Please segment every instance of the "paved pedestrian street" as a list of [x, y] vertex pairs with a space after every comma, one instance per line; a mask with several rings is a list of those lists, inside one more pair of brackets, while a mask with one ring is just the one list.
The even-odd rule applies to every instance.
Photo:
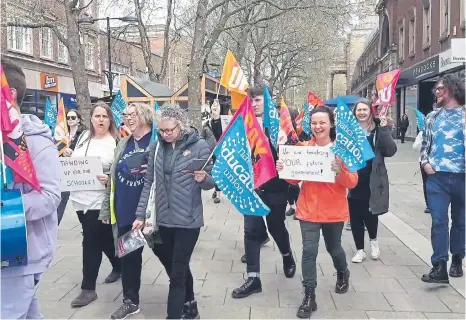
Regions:
[[[381, 217], [378, 236], [381, 252], [380, 260], [372, 261], [369, 254], [369, 240], [366, 235], [366, 250], [368, 257], [362, 264], [354, 264], [350, 262], [355, 250], [351, 232], [344, 230], [342, 239], [351, 273], [351, 285], [349, 291], [342, 295], [334, 293], [336, 277], [332, 262], [321, 239], [318, 258], [318, 280], [317, 297], [318, 309], [311, 318], [372, 319], [465, 319], [464, 278], [451, 279], [451, 285], [428, 285], [420, 281], [421, 274], [429, 271], [430, 249], [430, 216], [422, 212], [425, 208], [422, 191], [421, 177], [419, 171], [416, 152], [412, 150], [412, 142], [402, 144], [398, 143], [399, 149], [396, 156], [387, 160], [391, 187], [391, 212]], [[204, 194], [204, 207], [205, 223], [192, 258], [192, 267], [201, 318], [233, 319], [294, 319], [301, 300], [301, 236], [298, 222], [288, 217], [287, 222], [298, 267], [296, 275], [293, 279], [286, 279], [283, 273], [280, 253], [271, 240], [261, 251], [261, 275], [263, 292], [244, 299], [231, 299], [231, 291], [242, 284], [245, 268], [239, 259], [244, 252], [242, 216], [225, 199], [218, 206], [212, 202], [210, 190]], [[122, 299], [121, 280], [113, 284], [103, 284], [104, 279], [110, 271], [110, 265], [104, 257], [99, 275], [97, 287], [98, 299], [85, 307], [77, 309], [70, 308], [70, 302], [80, 291], [82, 263], [81, 244], [81, 227], [70, 203], [60, 227], [57, 253], [50, 268], [43, 277], [38, 294], [45, 318], [106, 319], [120, 306]], [[134, 319], [166, 318], [166, 302], [168, 290], [168, 278], [160, 263], [149, 248], [144, 248], [140, 312]]]

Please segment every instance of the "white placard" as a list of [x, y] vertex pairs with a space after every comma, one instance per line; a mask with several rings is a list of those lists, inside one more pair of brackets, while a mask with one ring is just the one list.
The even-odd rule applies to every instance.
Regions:
[[106, 186], [103, 186], [96, 176], [103, 173], [100, 157], [60, 157], [61, 167], [61, 191], [81, 191], [100, 190], [104, 190]]
[[225, 131], [228, 126], [228, 125], [231, 120], [233, 116], [231, 115], [221, 115], [220, 118], [222, 127], [222, 131]]
[[279, 159], [284, 162], [284, 169], [279, 174], [279, 178], [286, 179], [334, 183], [335, 181], [335, 173], [331, 168], [331, 163], [335, 158], [335, 154], [330, 151], [330, 147], [306, 146], [297, 146], [279, 145]]

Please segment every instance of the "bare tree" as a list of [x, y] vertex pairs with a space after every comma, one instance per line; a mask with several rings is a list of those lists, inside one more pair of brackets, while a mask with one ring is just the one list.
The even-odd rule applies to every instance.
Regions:
[[[88, 119], [91, 106], [90, 94], [88, 84], [88, 77], [86, 72], [84, 48], [80, 38], [80, 33], [78, 21], [81, 15], [81, 12], [89, 7], [93, 4], [93, 0], [89, 0], [84, 6], [82, 1], [76, 0], [51, 0], [45, 1], [30, 2], [29, 5], [33, 5], [29, 9], [31, 16], [28, 23], [18, 19], [7, 22], [7, 26], [12, 26], [30, 28], [50, 28], [61, 42], [67, 47], [69, 55], [69, 60], [75, 88], [77, 102], [84, 118]], [[55, 14], [51, 16], [64, 16], [66, 25], [66, 33], [63, 33], [56, 21], [52, 21], [48, 18], [51, 12]]]

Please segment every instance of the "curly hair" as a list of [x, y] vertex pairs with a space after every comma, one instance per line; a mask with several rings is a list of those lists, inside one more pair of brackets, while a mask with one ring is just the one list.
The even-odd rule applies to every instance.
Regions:
[[452, 98], [454, 98], [460, 105], [464, 105], [465, 103], [465, 88], [464, 81], [460, 81], [462, 80], [457, 76], [452, 74], [447, 74], [443, 76], [442, 76], [437, 83], [437, 85], [441, 82], [446, 90]]
[[191, 128], [190, 127], [188, 118], [186, 110], [181, 109], [179, 105], [175, 104], [164, 104], [155, 114], [155, 120], [158, 127], [161, 121], [165, 120], [169, 120], [174, 121], [179, 125], [182, 133], [183, 134], [190, 132]]

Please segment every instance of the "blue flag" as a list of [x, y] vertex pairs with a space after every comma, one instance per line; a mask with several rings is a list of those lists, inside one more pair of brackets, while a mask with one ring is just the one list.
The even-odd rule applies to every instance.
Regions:
[[280, 114], [277, 109], [275, 104], [272, 100], [270, 93], [267, 87], [264, 87], [264, 108], [263, 125], [264, 131], [267, 127], [269, 135], [269, 138], [274, 148], [277, 149], [278, 141], [278, 136], [280, 128]]
[[414, 109], [416, 114], [417, 125], [419, 130], [419, 131], [423, 131], [425, 126], [425, 118], [424, 114], [421, 113], [418, 109]]
[[56, 124], [57, 118], [57, 110], [56, 106], [53, 105], [49, 97], [47, 97], [45, 103], [45, 112], [44, 123], [51, 128], [51, 131], [54, 132], [54, 129]]
[[305, 102], [303, 106], [304, 114], [302, 122], [302, 128], [304, 132], [308, 135], [310, 135], [310, 111], [311, 111], [308, 105], [309, 104]]
[[123, 121], [123, 112], [124, 110], [127, 106], [125, 101], [122, 96], [121, 91], [118, 91], [117, 95], [115, 96], [111, 105], [111, 110], [113, 114], [116, 124], [116, 125], [118, 129], [121, 125]]
[[[157, 138], [157, 127], [155, 122], [154, 120], [152, 128], [152, 132], [151, 141], [155, 141]], [[155, 112], [157, 112], [160, 108], [159, 104], [155, 100], [154, 107]]]
[[3, 188], [5, 183], [8, 185], [12, 184], [13, 182], [13, 174], [10, 167], [6, 166], [5, 170], [6, 176], [5, 178], [3, 175], [3, 165], [1, 161], [0, 163], [0, 187]]
[[360, 169], [365, 167], [367, 161], [375, 157], [375, 155], [369, 142], [366, 137], [366, 135], [360, 126], [359, 123], [343, 100], [339, 97], [337, 98], [336, 119], [336, 136], [335, 145], [330, 148], [345, 164], [348, 168], [350, 172], [355, 172]]
[[219, 188], [237, 209], [241, 213], [245, 215], [264, 216], [268, 214], [270, 210], [254, 191], [254, 176], [251, 156], [251, 152], [245, 129], [243, 116], [239, 115], [230, 125], [228, 130], [225, 132], [221, 141], [214, 150], [214, 154], [216, 158], [212, 171], [212, 177]]

